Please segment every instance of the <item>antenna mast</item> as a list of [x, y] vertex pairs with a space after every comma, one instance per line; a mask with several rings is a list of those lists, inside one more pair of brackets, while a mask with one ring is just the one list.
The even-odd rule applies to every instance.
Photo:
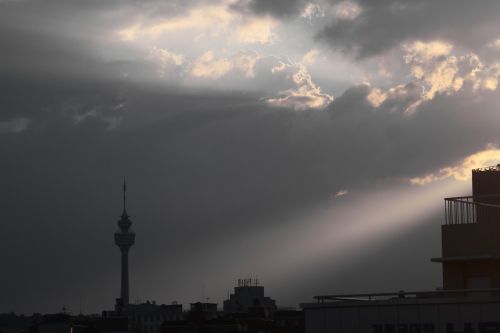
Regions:
[[124, 175], [123, 178], [123, 211], [126, 212], [126, 179]]

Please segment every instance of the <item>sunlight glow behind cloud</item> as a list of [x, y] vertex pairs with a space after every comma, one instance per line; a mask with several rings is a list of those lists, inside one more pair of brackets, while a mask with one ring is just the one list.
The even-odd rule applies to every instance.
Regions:
[[238, 43], [247, 44], [251, 44], [255, 43], [260, 44], [272, 44], [278, 39], [277, 35], [273, 31], [276, 26], [277, 26], [278, 22], [271, 17], [255, 18], [256, 17], [248, 19], [248, 21], [238, 26], [234, 34], [234, 38]]
[[471, 175], [471, 170], [498, 164], [500, 161], [500, 149], [490, 143], [486, 149], [473, 154], [467, 157], [456, 165], [444, 167], [435, 173], [428, 174], [424, 176], [411, 178], [409, 180], [410, 184], [415, 185], [426, 185], [441, 180], [449, 178], [453, 178], [460, 181], [465, 181], [470, 179]]
[[200, 7], [192, 8], [186, 15], [170, 18], [163, 19], [157, 22], [152, 23], [146, 22], [141, 22], [135, 23], [116, 32], [121, 40], [130, 42], [141, 38], [156, 39], [167, 33], [178, 33], [185, 30], [193, 30], [204, 31], [208, 30], [213, 34], [217, 35], [226, 30], [229, 25], [235, 18], [235, 14], [228, 10], [227, 6], [223, 5], [208, 5]]
[[193, 76], [198, 77], [204, 78], [217, 79], [223, 76], [229, 72], [233, 68], [233, 64], [229, 59], [223, 58], [215, 58], [213, 51], [207, 51], [196, 59], [190, 72]]
[[305, 65], [311, 65], [315, 62], [317, 57], [319, 56], [320, 52], [318, 49], [312, 49], [306, 53], [302, 58], [301, 63], [303, 63]]
[[170, 51], [166, 49], [156, 48], [158, 47], [152, 47], [146, 59], [150, 60], [156, 63], [159, 67], [160, 77], [164, 77], [170, 66], [182, 66], [185, 62], [185, 58], [182, 54], [178, 54]]
[[411, 85], [407, 84], [400, 84], [385, 90], [378, 88], [373, 88], [367, 98], [373, 107], [380, 107], [386, 102], [392, 101], [406, 95], [403, 111], [409, 114], [414, 113], [422, 103], [430, 101], [438, 94], [453, 95], [466, 87], [467, 82], [474, 92], [485, 91], [496, 91], [500, 74], [500, 62], [483, 63], [477, 54], [471, 52], [463, 54], [453, 54], [453, 44], [437, 40], [428, 42], [416, 41], [410, 43], [403, 44], [401, 48], [404, 53], [404, 60], [414, 80]]
[[298, 110], [304, 110], [308, 108], [324, 108], [330, 104], [333, 100], [333, 96], [322, 92], [321, 88], [314, 83], [306, 67], [302, 63], [290, 64], [281, 63], [280, 66], [277, 66], [272, 69], [273, 74], [295, 67], [296, 71], [291, 77], [291, 81], [294, 83], [296, 87], [281, 92], [279, 96], [275, 98], [270, 98], [266, 101], [272, 106], [289, 107]]

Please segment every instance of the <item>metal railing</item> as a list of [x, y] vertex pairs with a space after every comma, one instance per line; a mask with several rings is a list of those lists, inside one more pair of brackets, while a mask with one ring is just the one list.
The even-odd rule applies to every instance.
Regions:
[[445, 198], [445, 225], [462, 224], [468, 224], [482, 222], [500, 221], [500, 205], [495, 203], [500, 203], [500, 195], [489, 195], [485, 196], [467, 196], [461, 197]]
[[467, 289], [445, 290], [423, 291], [413, 291], [407, 292], [402, 290], [397, 292], [379, 293], [353, 294], [323, 295], [312, 297], [320, 303], [331, 301], [370, 301], [385, 300], [397, 298], [401, 299], [404, 298], [427, 298], [448, 297], [469, 295], [475, 295], [473, 294], [481, 295], [500, 296], [500, 288], [490, 288], [486, 289]]

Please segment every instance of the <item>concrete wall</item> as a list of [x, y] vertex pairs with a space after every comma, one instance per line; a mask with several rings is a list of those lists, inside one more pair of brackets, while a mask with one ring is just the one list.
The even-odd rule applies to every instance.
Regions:
[[473, 256], [489, 255], [492, 256], [500, 256], [500, 243], [499, 239], [500, 231], [500, 221], [497, 223], [474, 223], [468, 224], [442, 225], [442, 257]]
[[[485, 257], [484, 259], [474, 260], [465, 260], [458, 262], [443, 262], [443, 287], [448, 290], [468, 288], [471, 279], [475, 279], [487, 276], [490, 280], [490, 288], [500, 288], [500, 260], [494, 258], [500, 258], [500, 241], [497, 239], [500, 234], [500, 223], [495, 223], [481, 223], [454, 225], [442, 225], [442, 254], [443, 258], [472, 257]], [[489, 255], [493, 259], [486, 259]]]
[[[500, 194], [500, 171], [490, 171], [472, 171], [472, 181], [473, 195], [476, 196], [485, 195]], [[495, 204], [500, 204], [499, 198], [495, 198], [488, 201]]]

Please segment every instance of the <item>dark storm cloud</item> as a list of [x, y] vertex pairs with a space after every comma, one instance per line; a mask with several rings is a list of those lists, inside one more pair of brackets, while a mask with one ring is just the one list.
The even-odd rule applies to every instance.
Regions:
[[116, 107], [120, 105], [121, 98], [121, 86], [127, 82], [120, 78], [124, 68], [131, 69], [124, 62], [107, 63], [101, 60], [88, 49], [90, 44], [80, 40], [63, 37], [54, 38], [44, 33], [33, 32], [9, 27], [0, 30], [0, 47], [3, 51], [0, 55], [0, 87], [2, 91], [0, 98], [0, 121], [7, 121], [21, 116], [34, 121], [33, 124], [40, 126], [50, 120], [58, 119], [63, 116], [72, 121], [76, 121], [82, 117], [90, 116], [97, 117], [105, 117], [108, 121], [120, 113]]
[[328, 43], [335, 49], [354, 53], [361, 58], [380, 54], [408, 40], [421, 39], [425, 40], [434, 39], [444, 39], [468, 48], [477, 49], [497, 38], [500, 24], [497, 14], [500, 10], [500, 2], [493, 0], [486, 0], [479, 3], [466, 0], [451, 0], [437, 1], [427, 0], [421, 1], [399, 0], [386, 0], [378, 1], [362, 0], [357, 2], [363, 9], [359, 16], [352, 20], [336, 20], [327, 27], [317, 33], [317, 38]]
[[233, 6], [233, 8], [241, 11], [245, 11], [249, 10], [251, 12], [258, 15], [267, 14], [272, 15], [276, 17], [282, 17], [295, 16], [301, 13], [308, 1], [300, 0], [280, 0], [276, 1], [256, 0], [243, 1], [236, 2]]
[[[123, 119], [119, 127], [110, 131], [94, 118], [87, 118], [76, 124], [55, 115], [45, 121], [43, 128], [35, 128], [23, 134], [2, 136], [0, 148], [8, 158], [1, 165], [5, 181], [0, 191], [2, 227], [0, 243], [3, 263], [12, 269], [1, 277], [2, 294], [13, 309], [41, 309], [57, 310], [61, 302], [77, 301], [79, 292], [83, 290], [89, 308], [97, 310], [105, 304], [110, 305], [117, 292], [118, 253], [112, 242], [115, 220], [120, 210], [119, 178], [125, 173], [129, 178], [130, 211], [138, 237], [132, 255], [133, 265], [134, 293], [149, 294], [166, 301], [175, 296], [184, 302], [192, 299], [199, 267], [207, 260], [215, 272], [228, 264], [210, 259], [211, 250], [232, 239], [238, 239], [277, 220], [286, 225], [288, 216], [331, 198], [341, 188], [353, 189], [380, 179], [419, 175], [451, 163], [483, 147], [488, 142], [498, 142], [496, 108], [492, 98], [478, 102], [465, 93], [450, 97], [440, 96], [412, 117], [382, 109], [375, 110], [366, 102], [367, 86], [354, 87], [335, 100], [330, 110], [298, 112], [272, 108], [245, 96], [189, 95], [160, 88], [147, 88], [129, 85], [124, 93]], [[58, 91], [49, 87], [43, 93], [51, 101], [65, 100]], [[254, 248], [232, 248], [236, 256], [244, 257], [261, 247]], [[87, 91], [83, 88], [80, 95], [76, 89], [73, 100], [88, 101]], [[102, 94], [112, 100], [115, 91], [109, 86]], [[179, 271], [184, 272], [184, 283], [173, 276]], [[22, 108], [37, 108], [38, 100], [30, 106], [28, 101]], [[166, 275], [157, 275], [156, 270], [163, 267]], [[300, 294], [316, 292], [306, 287]], [[30, 89], [42, 88], [42, 82]]]

